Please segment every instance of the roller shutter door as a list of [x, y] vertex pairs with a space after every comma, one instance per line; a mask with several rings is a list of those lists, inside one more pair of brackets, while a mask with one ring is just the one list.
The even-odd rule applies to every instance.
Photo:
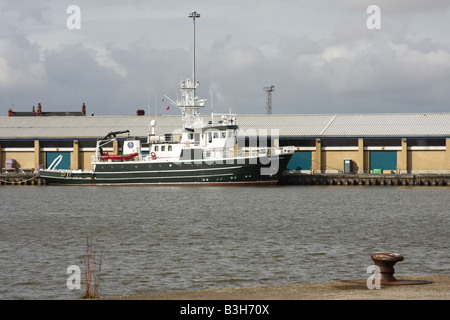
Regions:
[[286, 168], [286, 170], [310, 170], [312, 162], [312, 155], [311, 151], [296, 151], [293, 155]]
[[48, 168], [56, 158], [60, 155], [62, 155], [62, 157], [61, 161], [57, 167], [54, 169], [70, 169], [71, 161], [71, 153], [69, 152], [62, 152], [58, 151], [54, 152], [50, 152], [46, 152], [46, 167]]
[[397, 166], [397, 151], [371, 151], [370, 154], [370, 169], [372, 170], [376, 169], [389, 170], [395, 170]]

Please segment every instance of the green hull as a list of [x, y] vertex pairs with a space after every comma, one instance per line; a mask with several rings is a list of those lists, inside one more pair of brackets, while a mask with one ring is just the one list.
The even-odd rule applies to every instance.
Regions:
[[293, 154], [283, 154], [279, 156], [239, 159], [229, 159], [221, 163], [209, 162], [205, 160], [181, 162], [139, 162], [135, 161], [121, 162], [101, 162], [96, 164], [94, 171], [48, 170], [41, 170], [41, 176], [47, 184], [70, 185], [149, 185], [210, 184], [218, 185], [223, 184], [277, 184], [290, 159]]

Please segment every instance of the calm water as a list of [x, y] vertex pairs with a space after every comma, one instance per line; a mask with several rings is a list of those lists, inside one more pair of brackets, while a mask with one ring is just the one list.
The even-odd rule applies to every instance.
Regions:
[[405, 256], [405, 260], [396, 264], [396, 275], [403, 276], [449, 273], [449, 227], [450, 187], [342, 187], [281, 186], [261, 187], [63, 187], [5, 186], [0, 188], [0, 299], [73, 299], [83, 296], [82, 290], [69, 290], [66, 285], [68, 265], [77, 265], [84, 271], [83, 256], [86, 250], [86, 238], [92, 235], [98, 252], [103, 252], [100, 296], [127, 295], [170, 291], [354, 279], [364, 279], [368, 277], [366, 270], [372, 263], [369, 256], [372, 252], [385, 250], [399, 252]]

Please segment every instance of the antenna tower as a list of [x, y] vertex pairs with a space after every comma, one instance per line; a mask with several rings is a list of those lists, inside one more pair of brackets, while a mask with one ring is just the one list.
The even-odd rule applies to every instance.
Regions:
[[271, 85], [273, 86], [263, 88], [266, 93], [267, 91], [267, 105], [266, 109], [267, 115], [273, 114], [272, 113], [272, 93], [274, 90], [274, 85]]

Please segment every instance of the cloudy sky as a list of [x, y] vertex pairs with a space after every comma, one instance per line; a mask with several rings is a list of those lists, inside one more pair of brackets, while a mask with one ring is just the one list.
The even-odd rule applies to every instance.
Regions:
[[[267, 95], [262, 87], [274, 85], [272, 113], [285, 114], [418, 112], [450, 112], [450, 0], [248, 0], [244, 1], [186, 0], [132, 0], [128, 1], [110, 0], [0, 0], [0, 116], [6, 116], [10, 107], [15, 111], [31, 111], [33, 105], [42, 104], [44, 111], [79, 111], [84, 101], [89, 115], [134, 115], [137, 109], [144, 109], [146, 113], [179, 114], [177, 109], [162, 101], [164, 94], [176, 100], [181, 77], [192, 73], [193, 24], [187, 13], [195, 10], [202, 15], [196, 22], [196, 76], [200, 83], [198, 94], [209, 100], [203, 113], [231, 111], [238, 114], [265, 114]], [[366, 22], [371, 16], [366, 9], [373, 4], [379, 5], [381, 29], [369, 29]], [[75, 3], [80, 9], [80, 29], [69, 29], [67, 8]]]

